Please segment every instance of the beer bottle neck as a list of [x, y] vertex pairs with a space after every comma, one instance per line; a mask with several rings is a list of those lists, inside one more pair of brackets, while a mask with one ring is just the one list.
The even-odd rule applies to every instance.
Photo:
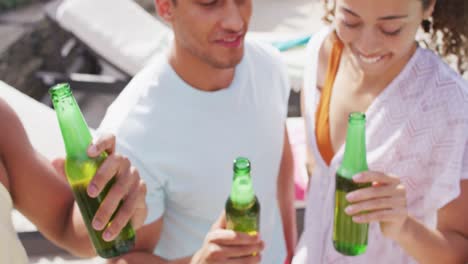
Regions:
[[354, 117], [351, 115], [349, 120], [348, 125], [346, 140], [345, 151], [342, 163], [338, 171], [341, 176], [346, 178], [350, 178], [357, 173], [368, 170], [367, 158], [366, 151], [365, 128], [365, 117], [361, 118]]
[[234, 177], [231, 190], [230, 198], [234, 206], [239, 209], [248, 208], [251, 206], [255, 198], [255, 193], [254, 193], [252, 181], [249, 173], [244, 173], [240, 174], [235, 174]]
[[83, 159], [88, 157], [87, 154], [87, 149], [92, 142], [92, 137], [88, 127], [75, 99], [72, 94], [67, 84], [65, 87], [59, 87], [57, 86], [51, 89], [50, 94], [51, 92], [52, 101], [56, 112], [64, 143], [66, 149], [66, 153], [69, 158]]

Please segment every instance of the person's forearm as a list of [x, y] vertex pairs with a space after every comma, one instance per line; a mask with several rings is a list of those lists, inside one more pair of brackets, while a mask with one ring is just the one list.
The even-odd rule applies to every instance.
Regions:
[[395, 239], [407, 253], [417, 260], [418, 263], [428, 264], [449, 263], [457, 264], [458, 263], [462, 264], [468, 261], [467, 251], [468, 245], [468, 239], [457, 233], [453, 232], [448, 232], [436, 230], [431, 230], [415, 219], [411, 217], [409, 217], [405, 224], [404, 228], [401, 235]]
[[58, 242], [62, 247], [74, 255], [81, 257], [92, 257], [97, 256], [93, 246], [88, 233], [86, 226], [79, 210], [78, 205], [74, 202], [70, 209], [69, 213], [64, 219], [65, 223], [66, 222], [62, 240]]
[[107, 264], [189, 264], [192, 258], [193, 257], [187, 257], [175, 260], [167, 260], [160, 257], [147, 252], [132, 252], [127, 254], [120, 257], [108, 260]]
[[294, 204], [294, 200], [295, 196], [294, 193], [294, 186], [293, 182], [291, 183], [290, 182], [283, 184], [279, 184], [278, 189], [278, 201], [282, 220], [283, 224], [283, 229], [287, 251], [288, 255], [293, 253], [296, 245], [297, 239], [296, 218], [296, 214]]
[[278, 180], [277, 190], [278, 196], [278, 203], [283, 224], [283, 230], [286, 247], [288, 254], [292, 254], [296, 246], [297, 237], [296, 220], [296, 210], [294, 207], [295, 194], [294, 185], [294, 173], [292, 163], [292, 158], [289, 158], [289, 161], [283, 162]]
[[291, 148], [287, 134], [286, 135], [282, 159], [277, 184], [277, 195], [279, 207], [283, 224], [283, 229], [287, 252], [290, 256], [294, 252], [297, 240], [296, 217], [296, 213], [294, 204], [295, 198], [294, 173], [294, 162]]
[[87, 258], [97, 256], [90, 239], [85, 225], [78, 207], [70, 193], [70, 197], [61, 196], [62, 202], [61, 209], [55, 208], [55, 212], [53, 212], [53, 217], [51, 217], [52, 221], [46, 226], [42, 225], [37, 227], [46, 238], [73, 255], [83, 258]]

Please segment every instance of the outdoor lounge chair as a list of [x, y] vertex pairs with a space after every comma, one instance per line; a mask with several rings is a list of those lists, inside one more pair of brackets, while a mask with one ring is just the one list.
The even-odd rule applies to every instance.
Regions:
[[100, 72], [94, 73], [79, 73], [75, 72], [76, 65], [71, 65], [69, 69], [65, 69], [61, 72], [40, 72], [36, 74], [49, 86], [59, 82], [66, 81], [71, 83], [73, 88], [95, 92], [107, 92], [118, 94], [126, 85], [131, 78], [142, 68], [152, 55], [160, 53], [168, 46], [170, 38], [170, 31], [168, 27], [159, 21], [131, 0], [55, 0], [47, 5], [47, 17], [73, 36], [61, 49], [61, 55], [65, 57], [72, 53], [72, 49], [82, 49], [114, 70], [109, 74]]
[[[122, 73], [126, 82], [140, 70], [153, 56], [162, 52], [168, 47], [172, 37], [171, 31], [168, 26], [156, 18], [152, 16], [132, 0], [58, 0], [48, 5], [48, 16], [61, 27], [72, 34], [75, 38], [66, 44], [62, 53], [66, 55], [72, 47], [78, 43], [82, 43], [97, 56]], [[308, 0], [275, 1], [254, 0], [253, 30], [247, 37], [282, 46], [284, 59], [286, 63], [293, 86], [297, 91], [300, 87], [302, 80], [304, 44], [313, 31], [317, 30], [320, 23], [320, 16], [313, 16], [312, 10], [320, 3]], [[112, 83], [116, 79], [109, 76], [94, 76], [79, 74], [69, 74], [65, 76], [55, 73], [40, 73], [44, 79], [51, 79], [55, 76], [61, 76], [72, 81], [80, 80], [86, 83], [96, 81], [104, 83]], [[275, 5], [282, 10], [281, 14], [275, 14], [278, 20], [271, 20], [271, 12], [274, 12]], [[263, 19], [271, 24], [269, 29], [263, 25]], [[256, 31], [255, 27], [261, 30]], [[122, 88], [120, 84], [118, 90]], [[98, 87], [93, 89], [103, 89]]]

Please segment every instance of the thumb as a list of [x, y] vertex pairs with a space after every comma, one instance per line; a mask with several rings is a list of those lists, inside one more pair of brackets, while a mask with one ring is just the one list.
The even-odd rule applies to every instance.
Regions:
[[66, 177], [65, 166], [65, 159], [61, 158], [55, 158], [51, 163], [52, 165], [59, 174], [61, 176], [65, 178]]
[[213, 225], [212, 224], [211, 230], [220, 229], [226, 229], [226, 217], [224, 209], [218, 218]]

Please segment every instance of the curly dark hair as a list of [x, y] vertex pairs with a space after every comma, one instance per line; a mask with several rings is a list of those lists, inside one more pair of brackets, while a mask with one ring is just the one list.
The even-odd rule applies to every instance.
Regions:
[[[428, 21], [423, 21], [422, 26], [425, 32], [428, 34], [431, 41], [423, 43], [428, 47], [432, 49], [451, 64], [455, 64], [461, 75], [468, 70], [468, 0], [421, 0], [424, 9], [429, 7], [433, 1], [436, 1], [436, 3], [432, 18]], [[335, 0], [322, 0], [325, 8], [325, 13], [323, 20], [328, 23], [332, 22], [334, 18]]]

